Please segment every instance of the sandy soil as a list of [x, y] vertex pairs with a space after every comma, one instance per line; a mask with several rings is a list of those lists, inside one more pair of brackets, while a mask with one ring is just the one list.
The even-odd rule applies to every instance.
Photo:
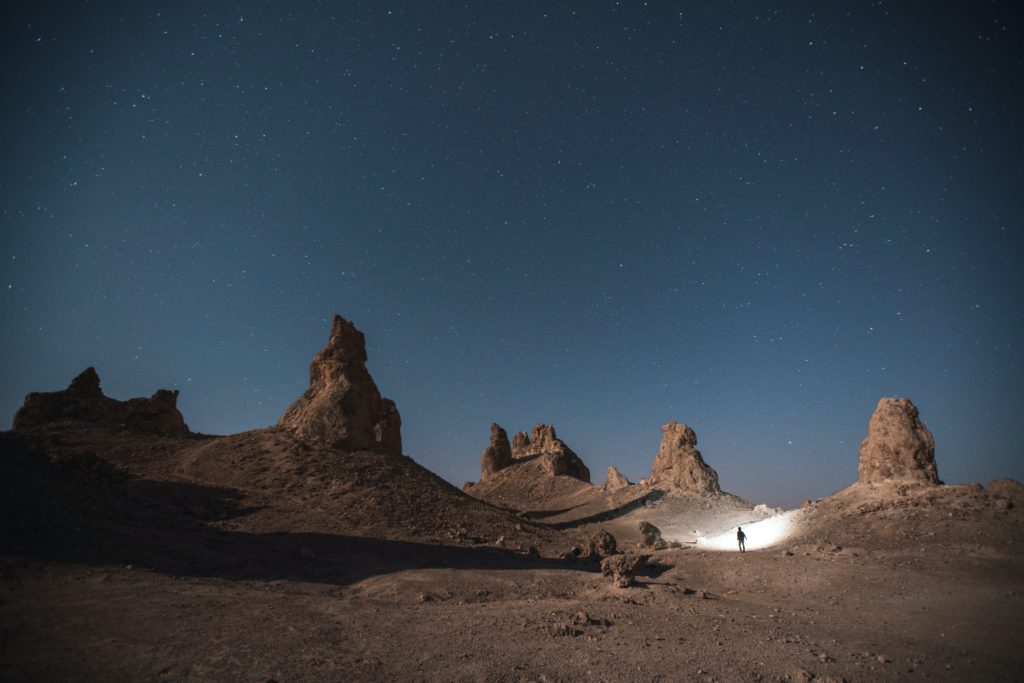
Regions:
[[640, 518], [656, 523], [667, 533], [724, 530], [748, 513], [729, 503], [666, 497], [638, 506], [623, 504], [596, 521], [591, 510], [557, 529], [474, 500], [406, 460], [350, 453], [333, 461], [302, 450], [271, 430], [228, 439], [141, 440], [121, 434], [82, 433], [1, 439], [2, 513], [7, 524], [0, 568], [0, 676], [4, 680], [337, 681], [533, 681], [1020, 680], [1024, 618], [1024, 508], [976, 487], [851, 488], [807, 507], [792, 534], [772, 548], [744, 553], [706, 551], [692, 546], [651, 552], [634, 588], [616, 588], [591, 564], [560, 556], [582, 536], [606, 527], [630, 550]]

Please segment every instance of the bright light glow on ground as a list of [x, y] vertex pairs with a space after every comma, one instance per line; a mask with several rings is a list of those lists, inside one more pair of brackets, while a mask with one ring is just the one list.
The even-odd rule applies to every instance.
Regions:
[[[796, 516], [802, 511], [798, 510], [792, 510], [767, 519], [742, 525], [746, 537], [745, 546], [747, 550], [755, 550], [770, 547], [784, 542], [796, 529]], [[733, 551], [739, 551], [736, 535], [737, 528], [733, 528], [720, 535], [709, 537], [699, 537], [696, 542], [697, 547], [710, 550]]]

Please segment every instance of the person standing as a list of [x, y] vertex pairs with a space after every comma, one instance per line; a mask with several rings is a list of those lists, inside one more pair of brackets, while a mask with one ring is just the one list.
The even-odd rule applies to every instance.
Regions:
[[739, 547], [740, 552], [745, 552], [745, 544], [746, 534], [743, 532], [742, 527], [738, 527], [737, 532], [737, 539]]

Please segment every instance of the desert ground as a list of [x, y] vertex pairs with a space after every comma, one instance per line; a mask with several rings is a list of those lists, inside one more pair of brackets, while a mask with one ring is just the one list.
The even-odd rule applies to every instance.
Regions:
[[[581, 459], [544, 424], [511, 440], [497, 424], [481, 458], [482, 478], [460, 491], [403, 454], [396, 406], [380, 396], [365, 370], [362, 334], [338, 317], [330, 341], [311, 366], [311, 387], [272, 428], [219, 437], [189, 432], [170, 391], [124, 402], [105, 397], [91, 368], [63, 391], [29, 395], [10, 432], [0, 433], [0, 510], [5, 524], [0, 557], [0, 679], [14, 681], [911, 681], [1021, 681], [1024, 609], [1024, 487], [1011, 480], [954, 486], [938, 482], [931, 439], [909, 400], [883, 399], [870, 423], [857, 483], [785, 514], [729, 495], [695, 447], [697, 437], [687, 425], [669, 422], [650, 478], [634, 484], [613, 472], [598, 486]], [[747, 531], [748, 552], [738, 553], [733, 539], [739, 524]]]

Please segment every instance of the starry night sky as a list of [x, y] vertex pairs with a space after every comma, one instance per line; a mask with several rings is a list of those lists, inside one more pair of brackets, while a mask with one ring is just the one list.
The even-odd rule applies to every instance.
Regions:
[[936, 438], [939, 475], [949, 483], [1024, 476], [1024, 394], [1022, 20], [1015, 3], [655, 2], [183, 2], [8, 2], [3, 23], [0, 408], [5, 429], [27, 391], [61, 389], [85, 366], [96, 365], [107, 394], [122, 399], [180, 387], [179, 405], [193, 430], [222, 434], [271, 425], [308, 384], [308, 361], [326, 342], [333, 312], [351, 319], [368, 337], [371, 374], [402, 412], [405, 452], [457, 485], [477, 477], [492, 420], [512, 432], [550, 421], [601, 482], [610, 463], [635, 480], [649, 473], [665, 421], [691, 424], [725, 489], [759, 502], [792, 505], [855, 481], [859, 442], [880, 396], [909, 396]]

